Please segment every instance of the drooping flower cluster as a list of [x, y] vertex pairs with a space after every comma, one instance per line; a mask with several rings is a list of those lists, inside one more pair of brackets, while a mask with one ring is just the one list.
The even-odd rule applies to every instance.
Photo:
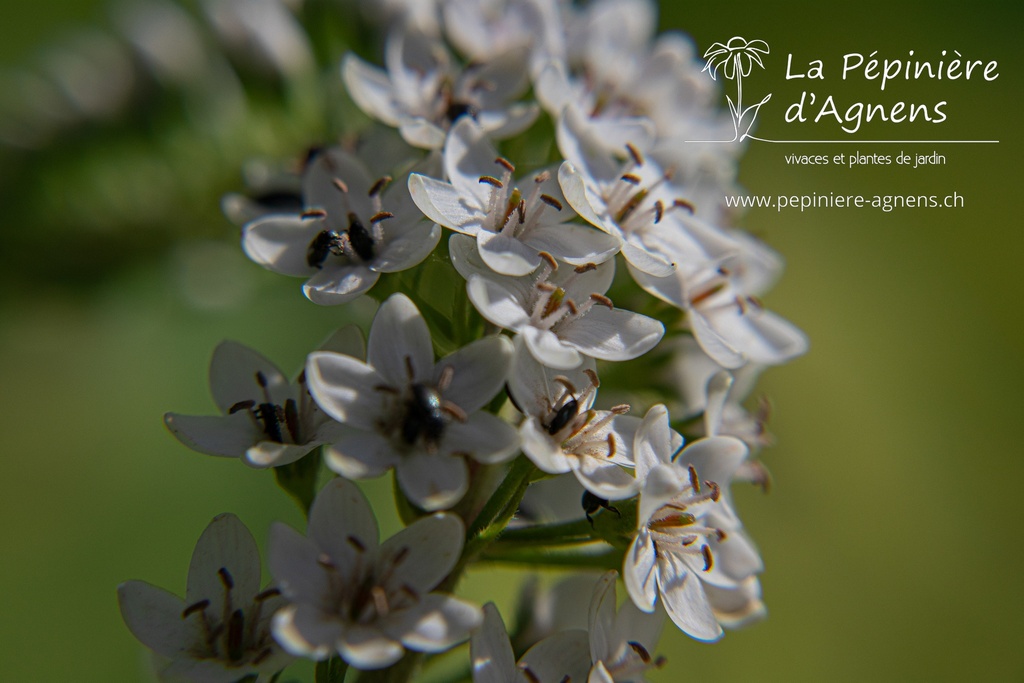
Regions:
[[[596, 0], [582, 9], [553, 0], [395, 2], [375, 7], [389, 16], [381, 68], [351, 52], [342, 59], [342, 80], [355, 104], [378, 123], [304, 155], [288, 202], [276, 208], [234, 194], [226, 206], [249, 258], [271, 271], [307, 279], [302, 292], [316, 305], [348, 305], [371, 296], [378, 304], [367, 335], [346, 327], [310, 355], [293, 386], [271, 362], [240, 344], [223, 343], [214, 354], [209, 381], [222, 417], [166, 416], [175, 437], [196, 450], [273, 468], [280, 484], [300, 502], [309, 520], [305, 536], [282, 524], [272, 527], [268, 552], [278, 606], [271, 623], [235, 636], [232, 601], [200, 645], [182, 645], [181, 625], [167, 638], [152, 635], [173, 619], [148, 620], [138, 589], [122, 590], [122, 607], [132, 630], [158, 654], [246, 675], [280, 652], [322, 661], [317, 680], [341, 681], [346, 669], [392, 669], [393, 680], [407, 680], [434, 655], [469, 639], [474, 682], [637, 681], [666, 660], [653, 655], [664, 616], [695, 640], [710, 641], [765, 614], [758, 577], [764, 566], [732, 503], [732, 481], [769, 482], [767, 468], [753, 456], [768, 443], [763, 414], [751, 415], [743, 405], [759, 371], [805, 353], [807, 340], [797, 328], [764, 308], [761, 297], [781, 273], [781, 259], [766, 245], [727, 224], [719, 199], [734, 183], [736, 146], [715, 141], [725, 119], [714, 105], [716, 92], [689, 42], [677, 33], [653, 37], [654, 6], [645, 0]], [[461, 576], [476, 561], [620, 570], [629, 599], [616, 611], [614, 570], [597, 578], [584, 630], [519, 622], [511, 640], [493, 603], [480, 608], [453, 595]], [[391, 473], [403, 528], [382, 543], [372, 506], [354, 482]], [[379, 124], [398, 130], [386, 146]], [[319, 487], [321, 462], [334, 478]], [[540, 103], [521, 100], [530, 87]], [[549, 123], [532, 128], [543, 111]]]

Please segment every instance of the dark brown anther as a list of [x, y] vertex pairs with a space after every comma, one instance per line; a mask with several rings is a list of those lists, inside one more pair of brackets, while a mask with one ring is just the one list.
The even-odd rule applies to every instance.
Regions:
[[597, 374], [594, 370], [588, 368], [584, 368], [583, 372], [588, 378], [594, 388], [599, 388], [600, 384]]
[[608, 447], [608, 451], [606, 457], [610, 459], [616, 455], [617, 451], [617, 447], [615, 438], [613, 433], [609, 432], [606, 438], [606, 442]]
[[554, 285], [547, 282], [536, 283], [536, 289], [543, 292], [555, 292], [558, 288]]
[[516, 210], [518, 218], [518, 223], [521, 224], [525, 223], [525, 210], [526, 212], [525, 200], [521, 199], [516, 207]]
[[597, 265], [589, 261], [588, 263], [574, 267], [574, 273], [580, 274], [596, 270]]
[[627, 143], [626, 146], [627, 151], [635, 164], [639, 166], [644, 164], [644, 160], [641, 154], [637, 148], [631, 143]]
[[693, 204], [687, 200], [678, 198], [673, 201], [673, 206], [687, 210], [692, 216], [695, 212], [695, 208]]
[[207, 608], [210, 604], [209, 599], [204, 599], [186, 607], [183, 611], [181, 616], [183, 620], [190, 615], [197, 612], [201, 612]]
[[559, 211], [562, 211], [563, 206], [559, 200], [546, 194], [540, 194], [540, 200], [546, 204], [554, 208]]
[[706, 544], [701, 547], [701, 550], [705, 565], [703, 569], [706, 572], [710, 571], [713, 566], [713, 558], [710, 547]]
[[268, 381], [265, 376], [261, 371], [257, 371], [255, 374], [256, 381], [261, 388], [266, 389], [268, 385]]
[[720, 529], [715, 529], [716, 538], [720, 542], [726, 540], [727, 534], [724, 530]]
[[420, 597], [416, 590], [407, 584], [401, 584], [400, 591], [405, 595], [411, 599], [415, 601], [419, 601]]
[[748, 309], [747, 308], [746, 301], [741, 297], [735, 297], [735, 302], [739, 310], [741, 315], [745, 315]]
[[226, 568], [222, 567], [218, 571], [217, 573], [221, 581], [227, 590], [230, 590], [234, 588], [234, 582], [232, 576]]
[[396, 566], [403, 562], [408, 556], [410, 551], [407, 546], [403, 546], [396, 552], [392, 559], [392, 565]]
[[373, 224], [395, 217], [393, 213], [385, 211], [380, 212], [375, 214], [370, 218], [370, 223]]
[[535, 176], [534, 181], [537, 184], [541, 184], [549, 180], [551, 175], [549, 171], [545, 170]]
[[254, 601], [258, 603], [281, 595], [281, 591], [275, 587], [271, 587], [259, 593], [254, 597]]
[[390, 609], [385, 590], [379, 586], [374, 586], [370, 588], [370, 594], [373, 600], [376, 611], [379, 616], [384, 617], [389, 613]]
[[495, 162], [505, 168], [508, 172], [513, 173], [515, 172], [515, 166], [508, 160], [503, 157], [498, 156], [495, 160]]
[[662, 220], [664, 212], [663, 204], [661, 200], [657, 200], [654, 205], [655, 214], [655, 218], [654, 223], [657, 224]]
[[640, 643], [633, 641], [629, 641], [627, 644], [640, 658], [644, 664], [650, 664], [652, 659], [648, 650]]
[[553, 256], [547, 252], [543, 251], [539, 252], [538, 256], [548, 264], [553, 271], [555, 271], [559, 268], [557, 262]]
[[229, 618], [227, 629], [227, 651], [228, 657], [231, 662], [239, 662], [243, 657], [245, 653], [244, 642], [244, 629], [245, 625], [244, 614], [242, 610], [238, 609], [233, 612]]
[[480, 177], [478, 182], [484, 184], [488, 184], [496, 188], [503, 188], [503, 183], [499, 180], [491, 176], [485, 176]]
[[622, 180], [633, 185], [639, 185], [641, 182], [641, 178], [635, 174], [628, 173], [621, 176], [621, 180]]
[[688, 467], [688, 470], [691, 487], [695, 493], [700, 493], [701, 490], [699, 478], [695, 469], [692, 465]]
[[257, 403], [253, 400], [244, 400], [246, 401], [241, 401], [234, 404], [230, 407], [228, 413], [233, 414], [242, 410], [248, 410], [253, 408]]
[[578, 312], [578, 308], [574, 302], [570, 299], [565, 299], [564, 303], [567, 307], [571, 315], [576, 315]]
[[340, 191], [346, 194], [350, 191], [346, 183], [339, 178], [334, 178], [331, 183]]
[[529, 667], [524, 664], [518, 664], [519, 668], [530, 683], [542, 683], [539, 677], [530, 670]]
[[392, 180], [391, 176], [383, 176], [375, 182], [368, 192], [368, 196], [372, 197], [381, 193]]
[[351, 546], [361, 553], [366, 552], [367, 548], [365, 544], [358, 538], [354, 535], [348, 535], [346, 540]]
[[593, 293], [590, 296], [591, 299], [597, 303], [606, 306], [609, 310], [614, 310], [614, 306], [612, 300], [606, 296], [601, 294]]
[[302, 212], [299, 216], [303, 219], [322, 218], [327, 217], [327, 212], [322, 209], [310, 209]]
[[714, 502], [718, 502], [721, 496], [721, 490], [719, 486], [716, 482], [710, 481], [705, 481], [705, 485], [707, 485], [711, 490], [711, 498]]
[[748, 295], [746, 298], [747, 301], [754, 306], [759, 309], [763, 309], [764, 307], [763, 301], [759, 297], [752, 295]]

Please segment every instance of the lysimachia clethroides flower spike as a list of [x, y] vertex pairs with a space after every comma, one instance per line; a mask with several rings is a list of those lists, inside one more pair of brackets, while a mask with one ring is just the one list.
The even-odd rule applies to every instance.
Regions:
[[444, 168], [450, 183], [417, 174], [409, 176], [409, 189], [413, 199], [424, 214], [444, 227], [475, 238], [481, 259], [493, 270], [503, 275], [522, 276], [534, 271], [541, 263], [540, 252], [546, 252], [558, 259], [574, 265], [605, 262], [618, 251], [618, 240], [590, 227], [568, 222], [576, 216], [565, 204], [556, 180], [550, 171], [540, 171], [529, 180], [517, 184], [512, 163], [501, 157], [478, 124], [468, 117], [463, 117], [452, 128], [444, 147]]
[[355, 484], [336, 477], [319, 493], [310, 511], [307, 537], [280, 523], [271, 528], [267, 562], [289, 604], [277, 613], [272, 624], [275, 637], [290, 653], [319, 660], [338, 655], [358, 669], [379, 669], [395, 663], [408, 650], [439, 653], [468, 638], [483, 618], [479, 607], [435, 590], [459, 561], [465, 532], [461, 519], [441, 512], [418, 520], [380, 544], [377, 523], [368, 501]]
[[415, 266], [428, 256], [440, 239], [440, 229], [422, 216], [410, 199], [404, 177], [391, 188], [391, 177], [373, 178], [360, 160], [338, 148], [329, 148], [313, 157], [303, 176], [303, 200], [306, 208], [301, 214], [264, 216], [243, 227], [242, 246], [249, 258], [270, 270], [286, 275], [307, 278], [303, 291], [314, 304], [333, 305], [347, 303], [369, 290], [383, 273], [402, 271]]
[[533, 274], [520, 277], [503, 276], [495, 273], [483, 263], [471, 238], [454, 234], [449, 241], [449, 249], [454, 266], [467, 281], [467, 293], [470, 300], [483, 317], [493, 324], [513, 331], [522, 336], [529, 351], [542, 364], [554, 369], [572, 369], [580, 366], [585, 357], [617, 361], [635, 358], [647, 352], [659, 342], [664, 334], [664, 326], [658, 320], [616, 307], [605, 294], [614, 276], [614, 261], [574, 267], [558, 264], [550, 254], [543, 253], [542, 263]]
[[[295, 383], [290, 383], [274, 364], [256, 351], [236, 342], [224, 341], [215, 350], [210, 364], [209, 379], [212, 395], [223, 416], [194, 416], [167, 412], [164, 419], [168, 428], [177, 439], [194, 450], [214, 456], [241, 458], [247, 465], [257, 468], [275, 467], [292, 463], [316, 448], [339, 438], [342, 427], [318, 408], [309, 394], [304, 372], [300, 373]], [[322, 347], [361, 355], [362, 342], [354, 328], [343, 328]]]
[[154, 653], [161, 681], [192, 681], [196, 683], [233, 683], [250, 675], [271, 674], [284, 668], [292, 659], [271, 637], [270, 627], [272, 615], [286, 603], [277, 588], [260, 588], [261, 563], [255, 540], [239, 519], [230, 513], [215, 517], [197, 542], [189, 568], [185, 600], [142, 581], [129, 581], [118, 587], [118, 596], [122, 615], [131, 632]]
[[403, 294], [393, 295], [380, 306], [369, 333], [366, 362], [343, 354], [320, 352], [309, 355], [306, 366], [312, 395], [325, 412], [352, 429], [326, 452], [327, 465], [343, 476], [355, 479], [375, 477], [395, 467], [399, 486], [412, 503], [427, 511], [449, 508], [465, 494], [469, 482], [466, 456], [484, 463], [501, 463], [514, 455], [519, 443], [516, 430], [497, 416], [479, 410], [504, 386], [512, 354], [512, 344], [505, 336], [489, 336], [469, 344], [435, 363], [429, 328], [413, 302]]
[[682, 449], [682, 438], [669, 427], [667, 410], [659, 404], [649, 411], [637, 435], [634, 451], [638, 479], [643, 480], [638, 507], [638, 532], [624, 559], [623, 575], [631, 600], [643, 611], [652, 612], [659, 598], [671, 619], [682, 631], [699, 640], [710, 641], [720, 639], [722, 631], [705, 585], [725, 591], [731, 597], [750, 588], [746, 582], [763, 568], [756, 549], [743, 532], [738, 519], [723, 491], [748, 453], [743, 442], [732, 437], [716, 436], [698, 440]]

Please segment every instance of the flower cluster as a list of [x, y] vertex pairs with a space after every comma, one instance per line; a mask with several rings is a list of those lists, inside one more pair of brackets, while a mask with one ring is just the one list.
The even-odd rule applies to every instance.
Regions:
[[[292, 656], [318, 660], [317, 681], [342, 681], [346, 670], [389, 669], [388, 680], [407, 680], [440, 653], [469, 640], [473, 681], [638, 681], [666, 660], [653, 654], [664, 618], [696, 640], [710, 641], [765, 614], [758, 577], [763, 561], [741, 522], [729, 489], [735, 480], [767, 485], [770, 476], [756, 455], [768, 443], [764, 412], [750, 414], [743, 404], [759, 371], [805, 353], [808, 341], [796, 327], [765, 308], [761, 298], [781, 273], [781, 258], [766, 245], [730, 225], [718, 199], [734, 183], [736, 146], [683, 141], [716, 138], [724, 120], [714, 103], [716, 92], [688, 40], [677, 34], [654, 36], [655, 10], [648, 0], [597, 0], [581, 8], [555, 0], [398, 0], [376, 6], [388, 21], [381, 67], [351, 53], [341, 60], [342, 82], [355, 103], [373, 122], [303, 156], [289, 201], [275, 208], [234, 194], [228, 214], [241, 223], [241, 247], [254, 262], [272, 271], [304, 279], [303, 294], [316, 305], [339, 306], [370, 297], [379, 303], [366, 334], [347, 326], [309, 355], [294, 384], [256, 350], [228, 341], [214, 351], [209, 383], [221, 417], [166, 415], [173, 436], [194, 450], [272, 469], [309, 518], [305, 535], [279, 523], [271, 529], [267, 555], [274, 586], [258, 593], [250, 573], [258, 559], [250, 536], [232, 516], [216, 519], [197, 547], [185, 604], [137, 581], [121, 586], [121, 606], [130, 629], [162, 659], [168, 678], [229, 682], [280, 670]], [[613, 569], [589, 582], [589, 618], [574, 625], [520, 622], [510, 636], [493, 602], [480, 607], [454, 594], [467, 567], [477, 562]], [[391, 473], [404, 528], [382, 542], [373, 507], [354, 482]], [[630, 599], [615, 611], [618, 574]], [[331, 479], [320, 487], [321, 463]], [[226, 536], [215, 552], [210, 537]]]

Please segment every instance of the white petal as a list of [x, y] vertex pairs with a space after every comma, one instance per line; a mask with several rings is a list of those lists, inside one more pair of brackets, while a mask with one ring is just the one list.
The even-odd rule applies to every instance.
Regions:
[[[341, 219], [351, 212], [361, 215], [369, 215], [374, 211], [368, 193], [374, 181], [362, 160], [346, 152], [339, 147], [333, 146], [316, 154], [303, 176], [303, 199], [308, 208], [323, 208], [328, 214], [326, 221], [329, 226], [335, 229], [348, 229], [348, 219]], [[342, 192], [336, 184], [336, 180], [342, 180], [347, 188], [347, 192]]]
[[645, 527], [639, 533], [624, 558], [622, 576], [629, 595], [636, 607], [645, 612], [652, 612], [657, 598], [657, 555], [648, 531]]
[[600, 264], [608, 260], [619, 251], [619, 240], [614, 237], [594, 228], [570, 223], [561, 223], [553, 225], [542, 225], [531, 229], [526, 240], [528, 245], [538, 251], [545, 251], [562, 260], [573, 265], [584, 265], [588, 263]]
[[664, 326], [658, 320], [622, 309], [610, 309], [598, 304], [578, 320], [565, 325], [560, 329], [559, 334], [564, 341], [586, 355], [599, 359], [617, 361], [634, 359], [652, 349], [661, 339], [664, 334]]
[[669, 502], [689, 485], [688, 472], [675, 465], [661, 464], [650, 470], [642, 481], [638, 513], [638, 520], [645, 524], [657, 510]]
[[565, 161], [559, 169], [558, 176], [560, 186], [567, 201], [572, 207], [583, 219], [602, 230], [608, 233], [608, 227], [606, 222], [600, 215], [602, 207], [595, 207], [587, 192], [585, 176], [570, 161]]
[[492, 176], [502, 169], [495, 162], [498, 152], [472, 117], [463, 116], [455, 122], [445, 142], [444, 157], [445, 172], [454, 187], [468, 205], [482, 210], [487, 204], [491, 190], [479, 182], [480, 177], [484, 175]]
[[180, 442], [192, 449], [209, 455], [225, 457], [241, 457], [251, 445], [263, 436], [247, 412], [242, 411], [233, 415], [223, 416], [192, 416], [169, 413], [165, 415], [164, 420], [167, 427]]
[[450, 507], [460, 500], [468, 489], [468, 469], [464, 459], [441, 453], [416, 452], [403, 457], [396, 467], [397, 477], [401, 489], [416, 506], [429, 511], [444, 509]]
[[615, 683], [615, 679], [607, 669], [602, 661], [597, 661], [593, 666], [588, 676], [587, 683]]
[[181, 616], [186, 605], [181, 599], [164, 590], [141, 581], [128, 581], [118, 586], [118, 599], [122, 617], [132, 634], [147, 647], [160, 655], [171, 658], [179, 657], [189, 645], [189, 638], [193, 630], [192, 625]]
[[309, 300], [319, 305], [339, 305], [353, 301], [372, 287], [379, 278], [379, 274], [360, 264], [341, 265], [327, 262], [322, 269], [311, 277], [303, 287], [304, 293]]
[[[403, 294], [394, 294], [381, 304], [372, 324], [368, 341], [368, 362], [393, 387], [401, 387], [412, 381], [422, 382], [429, 378], [434, 366], [434, 356], [430, 333], [425, 321], [413, 302]], [[408, 375], [411, 366], [413, 377]]]
[[724, 368], [729, 369], [737, 368], [747, 362], [741, 351], [728, 339], [721, 334], [710, 324], [709, 320], [696, 309], [690, 308], [687, 316], [695, 337], [702, 350], [717, 363]]
[[224, 414], [239, 401], [254, 400], [258, 403], [263, 402], [265, 398], [257, 379], [257, 373], [261, 373], [266, 383], [271, 402], [283, 405], [286, 399], [292, 397], [292, 392], [284, 375], [275, 365], [261, 354], [248, 347], [233, 341], [223, 341], [214, 350], [209, 369], [209, 381], [214, 401]]
[[482, 259], [491, 269], [500, 274], [512, 276], [521, 276], [526, 275], [534, 271], [540, 263], [541, 259], [536, 249], [514, 237], [482, 230], [477, 235], [478, 248]]
[[622, 243], [621, 251], [630, 266], [654, 277], [670, 277], [676, 268], [664, 255], [638, 245], [629, 239]]
[[587, 632], [582, 630], [571, 630], [557, 633], [541, 641], [532, 647], [522, 656], [519, 667], [528, 668], [536, 679], [545, 683], [563, 681], [567, 677], [572, 681], [582, 681], [586, 679], [591, 663]]
[[405, 646], [412, 650], [424, 652], [441, 652], [468, 638], [471, 631], [482, 623], [482, 614], [479, 607], [454, 597], [433, 593], [422, 597], [418, 605], [389, 616], [382, 625], [388, 634], [400, 639]]
[[422, 149], [435, 150], [441, 148], [444, 144], [446, 137], [445, 130], [423, 118], [416, 117], [414, 118], [403, 118], [399, 126], [399, 131], [403, 139], [412, 146]]
[[232, 600], [238, 603], [247, 603], [259, 592], [261, 564], [258, 548], [252, 535], [242, 522], [233, 514], [225, 513], [214, 518], [201, 535], [196, 545], [190, 562], [185, 600], [188, 605], [207, 599], [216, 604], [223, 599], [227, 590], [226, 579], [221, 576], [220, 570], [225, 570], [230, 576]]
[[317, 604], [331, 596], [330, 580], [326, 568], [318, 562], [322, 552], [316, 543], [283, 523], [277, 522], [270, 527], [267, 557], [268, 566], [282, 592], [290, 601]]
[[242, 230], [242, 248], [250, 259], [268, 269], [281, 274], [299, 277], [308, 277], [315, 273], [317, 269], [309, 264], [307, 257], [309, 246], [320, 232], [326, 228], [321, 220], [305, 219], [298, 216], [282, 216], [278, 215], [265, 217], [248, 224]]
[[306, 375], [310, 393], [324, 412], [339, 421], [366, 430], [376, 429], [376, 421], [383, 411], [384, 395], [377, 387], [388, 383], [374, 368], [352, 357], [328, 352], [312, 352], [307, 358]]
[[450, 514], [438, 513], [417, 520], [381, 544], [377, 562], [378, 572], [387, 576], [386, 585], [397, 589], [407, 586], [420, 596], [424, 596], [435, 588], [451, 571], [459, 559], [464, 540], [465, 528], [459, 517]]
[[766, 608], [761, 599], [761, 589], [757, 578], [753, 576], [736, 588], [732, 589], [723, 589], [712, 586], [705, 586], [705, 592], [714, 613], [720, 624], [727, 628], [740, 628], [765, 618], [767, 614]]
[[347, 90], [357, 104], [364, 112], [390, 126], [397, 127], [400, 115], [394, 104], [390, 79], [384, 71], [365, 62], [350, 52], [345, 57], [342, 64], [342, 74]]
[[723, 634], [721, 627], [715, 618], [701, 584], [695, 575], [685, 569], [674, 555], [668, 554], [659, 559], [661, 566], [658, 575], [658, 585], [662, 601], [670, 618], [677, 627], [693, 638], [704, 641], [713, 641], [719, 639]]
[[566, 344], [553, 332], [528, 325], [521, 328], [520, 332], [530, 352], [539, 363], [554, 369], [567, 370], [578, 367], [583, 361], [583, 356], [570, 345]]
[[410, 193], [418, 208], [427, 218], [449, 229], [469, 235], [475, 236], [480, 229], [483, 214], [481, 209], [470, 203], [473, 200], [458, 192], [451, 184], [419, 174], [410, 174], [408, 184]]
[[349, 627], [340, 639], [338, 648], [342, 658], [358, 669], [367, 670], [374, 670], [386, 667], [398, 661], [404, 653], [402, 645], [384, 634], [376, 627], [354, 626]]
[[596, 661], [608, 658], [614, 655], [613, 649], [619, 644], [613, 640], [613, 626], [615, 621], [616, 607], [616, 596], [615, 585], [618, 575], [616, 571], [609, 571], [602, 575], [595, 586], [589, 608], [588, 626], [591, 658]]
[[443, 393], [445, 399], [451, 401], [468, 413], [474, 412], [487, 404], [504, 385], [510, 368], [513, 351], [512, 342], [505, 336], [493, 335], [471, 343], [440, 359], [434, 368], [434, 382], [438, 381], [447, 367], [451, 367], [452, 374], [450, 383]]
[[500, 111], [490, 110], [481, 111], [476, 118], [489, 137], [501, 140], [519, 134], [531, 126], [539, 114], [540, 110], [536, 103], [516, 103]]
[[571, 466], [561, 447], [547, 432], [536, 418], [530, 417], [524, 421], [520, 427], [523, 451], [538, 468], [545, 472], [552, 474], [564, 473], [570, 471]]
[[601, 498], [612, 500], [622, 500], [636, 495], [639, 483], [630, 472], [613, 462], [595, 457], [582, 457], [577, 461], [578, 465], [572, 469], [579, 481], [587, 490]]
[[373, 269], [383, 273], [398, 272], [412, 267], [423, 261], [436, 247], [441, 237], [441, 230], [439, 226], [425, 221], [420, 222], [407, 228], [384, 245], [374, 261]]
[[400, 457], [388, 438], [375, 431], [354, 431], [348, 433], [326, 451], [326, 463], [331, 470], [348, 479], [362, 479], [378, 477], [396, 465]]
[[511, 292], [493, 279], [477, 275], [471, 275], [467, 282], [467, 294], [473, 304], [484, 318], [498, 326], [514, 330], [518, 330], [528, 323], [529, 317], [523, 308], [522, 304], [513, 296]]
[[343, 354], [358, 359], [365, 359], [366, 351], [366, 343], [362, 332], [356, 324], [348, 324], [338, 329], [319, 346], [317, 350]]
[[678, 461], [681, 466], [693, 466], [701, 481], [708, 480], [718, 483], [723, 489], [727, 488], [736, 472], [748, 454], [749, 450], [745, 443], [735, 437], [721, 436], [700, 439], [690, 444], [679, 454]]
[[473, 632], [470, 643], [470, 651], [473, 683], [514, 683], [516, 674], [515, 659], [506, 629], [498, 610], [493, 603], [488, 603], [483, 606], [483, 619], [482, 626]]
[[291, 605], [280, 610], [273, 616], [272, 629], [275, 640], [287, 651], [293, 655], [309, 657], [318, 660], [327, 659], [335, 651], [335, 644], [344, 630], [338, 620], [329, 616], [312, 606], [304, 605]]
[[322, 443], [317, 441], [312, 441], [302, 444], [287, 444], [270, 441], [261, 441], [246, 450], [243, 462], [250, 466], [258, 469], [283, 466], [297, 461]]
[[494, 464], [508, 461], [519, 449], [519, 435], [516, 429], [499, 417], [485, 412], [478, 412], [469, 416], [466, 422], [453, 422], [446, 427], [440, 447], [442, 451], [462, 456], [467, 456], [485, 464]]
[[334, 568], [344, 576], [349, 576], [359, 564], [364, 564], [378, 545], [379, 531], [373, 510], [362, 491], [353, 483], [341, 478], [335, 478], [328, 482], [317, 496], [310, 510], [308, 526], [308, 536], [329, 557]]

